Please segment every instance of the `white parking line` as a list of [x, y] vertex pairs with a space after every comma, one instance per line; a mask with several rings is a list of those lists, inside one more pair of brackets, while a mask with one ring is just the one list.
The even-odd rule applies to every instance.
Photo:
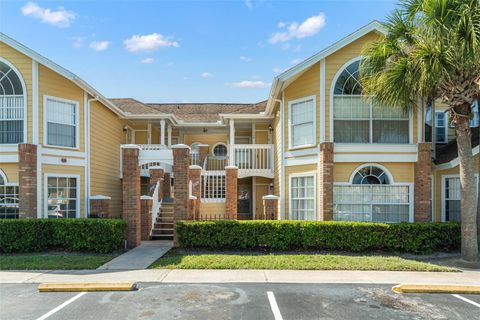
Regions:
[[456, 294], [451, 294], [455, 297], [462, 300], [475, 306], [479, 308], [480, 308], [480, 304], [476, 302], [466, 298], [460, 295]]
[[80, 293], [68, 300], [63, 303], [50, 311], [42, 316], [36, 319], [37, 320], [42, 320], [46, 319], [55, 313], [62, 309], [69, 304], [73, 302], [79, 298], [87, 293], [88, 292], [80, 292]]
[[267, 294], [270, 304], [272, 311], [274, 315], [275, 320], [283, 320], [283, 318], [281, 314], [278, 306], [274, 295], [273, 292], [269, 291]]

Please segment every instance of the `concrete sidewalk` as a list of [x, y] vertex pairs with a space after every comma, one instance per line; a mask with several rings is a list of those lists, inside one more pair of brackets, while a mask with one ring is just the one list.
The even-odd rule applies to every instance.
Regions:
[[148, 268], [151, 264], [168, 252], [173, 246], [173, 241], [165, 241], [157, 240], [155, 241], [143, 241], [140, 246], [136, 247], [129, 251], [111, 260], [97, 269], [99, 270], [140, 270]]
[[148, 270], [126, 270], [122, 271], [104, 270], [95, 270], [30, 272], [26, 271], [0, 271], [0, 283], [31, 283], [54, 282], [111, 282], [124, 281], [170, 283], [300, 283], [325, 284], [329, 283], [382, 284], [413, 283], [440, 284], [480, 285], [480, 271], [467, 271], [459, 273], [439, 272], [406, 272], [398, 271], [394, 272], [384, 271], [326, 271], [314, 270], [310, 271], [282, 270], [182, 270], [150, 269]]

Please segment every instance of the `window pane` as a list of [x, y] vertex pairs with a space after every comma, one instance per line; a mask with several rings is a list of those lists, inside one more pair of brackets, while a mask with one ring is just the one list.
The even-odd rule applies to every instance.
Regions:
[[385, 143], [400, 144], [404, 144], [409, 142], [409, 120], [375, 120], [372, 122], [373, 128], [373, 143]]
[[48, 133], [47, 140], [47, 144], [51, 145], [69, 147], [75, 147], [76, 143], [76, 130], [75, 126], [61, 124], [53, 123], [48, 123], [47, 126]]
[[297, 146], [313, 144], [313, 139], [312, 135], [313, 131], [313, 123], [311, 122], [309, 123], [308, 123], [292, 126], [292, 135], [293, 139], [292, 144], [293, 146]]
[[64, 218], [68, 217], [72, 218], [76, 217], [77, 205], [78, 207], [77, 198], [77, 178], [57, 177], [48, 177], [48, 193], [47, 204], [48, 202], [47, 214], [49, 218]]
[[361, 96], [334, 96], [334, 119], [370, 119], [370, 102], [365, 99]]
[[14, 144], [23, 142], [23, 120], [0, 120], [0, 144]]
[[369, 143], [369, 121], [360, 121], [338, 120], [334, 120], [334, 138], [335, 142], [344, 143]]
[[305, 177], [293, 177], [291, 180], [290, 195], [291, 201], [290, 214], [289, 216], [291, 220], [316, 220], [315, 213], [315, 197], [314, 176], [307, 176]]
[[314, 115], [315, 113], [313, 109], [314, 104], [313, 100], [309, 100], [291, 104], [291, 142], [293, 147], [304, 145], [309, 145], [314, 143]]

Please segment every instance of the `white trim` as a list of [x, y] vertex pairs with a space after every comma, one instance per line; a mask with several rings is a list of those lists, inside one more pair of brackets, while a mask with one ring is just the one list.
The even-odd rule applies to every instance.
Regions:
[[1, 163], [17, 163], [19, 162], [19, 158], [18, 154], [7, 154], [9, 155], [0, 154], [0, 157]]
[[[18, 77], [22, 86], [22, 87], [24, 99], [23, 126], [23, 141], [19, 143], [27, 143], [28, 141], [28, 94], [26, 84], [21, 72], [17, 69], [15, 65], [14, 65], [4, 58], [0, 56], [0, 62], [2, 62], [9, 66], [16, 74]], [[0, 31], [0, 41], [1, 39], [2, 34]], [[3, 148], [4, 145], [0, 144]], [[4, 144], [8, 146], [10, 144]]]
[[316, 147], [312, 148], [298, 150], [286, 151], [283, 156], [286, 158], [297, 157], [299, 157], [311, 155], [318, 155], [318, 154], [320, 150], [318, 144]]
[[[448, 168], [453, 168], [459, 165], [459, 158], [457, 157], [455, 158], [449, 162], [437, 165], [434, 167], [434, 171], [441, 170], [450, 169]], [[472, 149], [472, 156], [479, 154], [480, 148], [480, 146], [477, 146]]]
[[45, 155], [51, 155], [67, 157], [71, 157], [86, 158], [87, 156], [86, 152], [77, 151], [65, 150], [59, 148], [61, 147], [54, 147], [56, 148], [50, 147], [44, 147], [42, 150], [42, 154]]
[[322, 143], [326, 141], [326, 129], [325, 125], [326, 109], [326, 95], [325, 97], [326, 91], [326, 62], [323, 58], [320, 62], [320, 107], [319, 105], [320, 111], [320, 143]]
[[254, 175], [252, 178], [252, 192], [251, 196], [252, 200], [252, 219], [255, 219], [256, 215], [256, 178]]
[[[441, 197], [440, 202], [441, 200], [441, 207], [440, 205], [441, 211], [441, 222], [446, 222], [446, 214], [445, 209], [446, 211], [445, 204], [445, 187], [446, 179], [453, 178], [457, 178], [461, 179], [459, 174], [444, 174], [446, 175], [441, 175]], [[476, 187], [477, 189], [478, 187], [478, 181], [479, 180], [475, 181]], [[478, 173], [474, 176], [478, 179], [480, 178]]]
[[[300, 173], [290, 174], [289, 177], [289, 191], [288, 189], [289, 195], [289, 215], [288, 220], [292, 220], [292, 216], [291, 218], [292, 212], [292, 179], [294, 178], [307, 177], [311, 177], [313, 178], [314, 190], [314, 195], [318, 194], [317, 193], [317, 180], [316, 178], [317, 176], [315, 172], [312, 172], [308, 173]], [[307, 221], [318, 221], [319, 219], [319, 214], [317, 211], [317, 198], [318, 197], [314, 196], [314, 215], [315, 219], [313, 220], [304, 220]]]
[[4, 185], [7, 186], [18, 186], [19, 184], [18, 182], [14, 183], [10, 183], [9, 184], [8, 179], [4, 171], [0, 168], [0, 175], [3, 179], [5, 183]]
[[81, 195], [81, 190], [80, 186], [81, 184], [81, 180], [80, 175], [76, 174], [69, 174], [45, 173], [44, 176], [44, 218], [48, 218], [48, 178], [50, 177], [71, 178], [76, 178], [77, 180], [77, 186], [76, 191], [77, 189], [76, 201], [77, 205], [76, 210], [76, 218], [80, 218], [80, 211], [81, 201], [80, 203]]
[[38, 145], [39, 143], [39, 78], [38, 63], [32, 59], [32, 143]]
[[306, 165], [313, 164], [317, 164], [319, 156], [317, 154], [316, 156], [312, 156], [300, 158], [295, 158], [285, 159], [283, 168], [284, 167], [293, 166]]
[[42, 218], [42, 195], [43, 197], [42, 190], [42, 174], [43, 170], [42, 165], [42, 156], [41, 156], [43, 149], [42, 145], [37, 145], [37, 175], [37, 218]]
[[424, 107], [423, 104], [423, 99], [419, 98], [417, 104], [416, 112], [417, 118], [417, 143], [422, 143], [423, 141], [423, 136], [424, 132], [423, 127], [424, 129], [423, 112]]
[[393, 176], [388, 169], [384, 166], [380, 164], [376, 163], [366, 163], [357, 167], [352, 173], [349, 179], [349, 180], [348, 184], [352, 186], [354, 177], [358, 171], [366, 167], [371, 167], [369, 166], [381, 168], [387, 176], [389, 180], [389, 185], [395, 184], [395, 182]]
[[281, 220], [285, 220], [285, 161], [284, 153], [285, 151], [285, 143], [284, 124], [285, 126], [284, 119], [285, 121], [284, 114], [284, 100], [285, 102], [284, 91], [282, 94], [282, 98], [280, 101], [280, 141], [280, 174], [279, 185], [280, 191], [279, 189], [280, 199], [280, 216]]
[[334, 152], [349, 153], [355, 153], [359, 152], [366, 153], [402, 153], [418, 153], [418, 144], [366, 144], [360, 144], [334, 143]]
[[211, 150], [211, 155], [217, 157], [224, 157], [222, 156], [216, 156], [214, 153], [215, 147], [219, 145], [221, 145], [225, 146], [227, 150], [227, 154], [226, 157], [228, 157], [230, 153], [229, 151], [231, 151], [228, 149], [231, 149], [227, 146], [228, 145], [222, 142], [218, 142], [214, 144]]
[[[289, 150], [293, 150], [308, 147], [312, 147], [316, 146], [317, 122], [316, 118], [317, 114], [316, 105], [316, 94], [308, 96], [289, 101], [288, 104], [288, 128], [289, 126], [288, 135], [288, 142]], [[304, 102], [308, 102], [313, 101], [313, 128], [312, 136], [313, 134], [313, 139], [312, 143], [304, 145], [293, 146], [292, 137], [293, 139], [292, 132], [292, 105], [295, 104]]]
[[383, 162], [417, 162], [418, 156], [417, 154], [340, 154], [336, 153], [338, 154], [334, 154], [334, 162], [376, 162], [374, 161]]
[[[84, 159], [73, 158], [61, 157], [46, 156], [42, 156], [41, 159], [41, 163], [44, 164], [58, 165], [73, 166], [82, 166], [82, 167], [86, 165], [86, 160]], [[62, 159], [66, 159], [66, 162], [62, 162]]]
[[[18, 152], [18, 144], [3, 144], [5, 145], [0, 144], [1, 148], [1, 152], [3, 153], [4, 152]], [[0, 154], [1, 156], [1, 153]]]
[[[78, 101], [47, 95], [43, 95], [43, 145], [45, 146], [65, 149], [76, 150], [80, 150], [80, 139], [79, 135], [80, 131], [80, 104]], [[48, 144], [47, 117], [48, 108], [47, 107], [47, 99], [50, 99], [65, 103], [74, 104], [75, 110], [75, 147], [69, 147], [53, 145]]]

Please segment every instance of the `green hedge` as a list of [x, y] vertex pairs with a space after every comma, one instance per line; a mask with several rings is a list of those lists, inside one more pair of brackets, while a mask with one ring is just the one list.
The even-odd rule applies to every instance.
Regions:
[[108, 253], [123, 247], [126, 231], [126, 221], [115, 219], [2, 219], [0, 222], [0, 252], [8, 253], [35, 252], [51, 249], [61, 249], [69, 251], [87, 251], [101, 253]]
[[396, 224], [353, 222], [272, 221], [212, 221], [202, 222], [182, 221], [176, 223], [176, 232], [179, 246], [189, 248], [239, 249], [296, 250], [300, 249], [311, 250], [334, 250], [352, 252], [380, 251], [385, 252], [406, 252], [418, 254], [430, 253], [436, 251], [451, 251], [460, 249], [460, 223], [404, 223]]

